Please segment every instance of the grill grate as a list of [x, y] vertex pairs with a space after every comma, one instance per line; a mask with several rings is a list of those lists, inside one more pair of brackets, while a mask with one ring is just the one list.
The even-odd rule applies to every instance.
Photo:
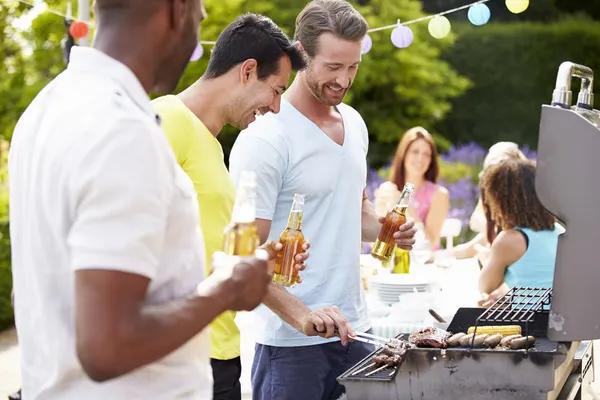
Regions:
[[526, 323], [533, 322], [537, 313], [550, 310], [552, 295], [552, 288], [547, 288], [514, 287], [508, 293], [499, 299], [477, 318], [477, 326], [481, 323]]
[[[372, 360], [373, 356], [381, 354], [383, 352], [383, 348], [378, 348], [348, 371], [346, 373], [350, 379], [367, 380], [391, 381], [404, 361], [402, 361], [397, 367], [387, 367], [379, 370], [380, 367], [374, 366]], [[409, 334], [399, 334], [394, 338], [401, 340], [408, 341]], [[408, 355], [408, 353], [406, 353], [405, 360]], [[377, 370], [374, 374], [373, 372]]]
[[[343, 380], [360, 381], [380, 381], [389, 382], [394, 380], [399, 370], [404, 363], [411, 363], [413, 358], [412, 353], [429, 353], [431, 358], [436, 358], [440, 359], [447, 355], [458, 354], [462, 353], [466, 355], [491, 353], [496, 354], [501, 354], [507, 357], [517, 355], [524, 357], [523, 350], [500, 350], [481, 348], [474, 349], [469, 346], [461, 346], [444, 349], [424, 348], [409, 349], [404, 360], [399, 366], [393, 368], [389, 367], [378, 371], [375, 374], [367, 375], [378, 368], [374, 366], [369, 367], [372, 363], [372, 356], [382, 353], [382, 349], [377, 349], [354, 366], [342, 374]], [[558, 354], [558, 343], [549, 340], [545, 338], [538, 338], [529, 350], [533, 350], [542, 357], [551, 356]], [[408, 340], [408, 334], [400, 334], [395, 338], [403, 340]]]

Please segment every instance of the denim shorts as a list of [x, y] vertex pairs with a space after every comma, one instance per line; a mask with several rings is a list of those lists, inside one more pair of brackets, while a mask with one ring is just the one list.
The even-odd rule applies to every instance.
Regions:
[[288, 347], [278, 347], [256, 344], [251, 376], [252, 380], [252, 400], [335, 400], [341, 397], [345, 392], [344, 387], [337, 382], [336, 378], [374, 351], [374, 346], [363, 342], [353, 342], [344, 347], [340, 341], [310, 346]]

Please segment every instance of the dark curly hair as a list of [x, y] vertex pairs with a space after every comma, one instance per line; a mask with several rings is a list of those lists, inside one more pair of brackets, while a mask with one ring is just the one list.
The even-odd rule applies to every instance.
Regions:
[[535, 175], [536, 167], [534, 162], [529, 160], [522, 160], [508, 159], [494, 165], [488, 166], [482, 176], [480, 182], [481, 198], [489, 229], [487, 233], [488, 240], [491, 244], [500, 231], [518, 227], [531, 229], [535, 231], [552, 230], [557, 219], [541, 204], [535, 190]]

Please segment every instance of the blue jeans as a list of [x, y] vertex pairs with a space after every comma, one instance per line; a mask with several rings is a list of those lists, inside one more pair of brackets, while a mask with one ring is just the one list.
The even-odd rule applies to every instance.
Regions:
[[252, 400], [336, 400], [345, 392], [344, 387], [336, 381], [337, 377], [356, 364], [374, 350], [374, 346], [361, 342], [353, 342], [343, 347], [339, 341], [310, 346], [290, 347], [278, 347], [256, 344], [251, 376], [252, 380]]

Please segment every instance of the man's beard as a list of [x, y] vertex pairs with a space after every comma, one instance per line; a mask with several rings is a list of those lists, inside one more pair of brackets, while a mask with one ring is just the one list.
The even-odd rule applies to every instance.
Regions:
[[327, 82], [319, 86], [318, 80], [314, 78], [309, 67], [306, 72], [306, 79], [307, 85], [313, 95], [318, 100], [323, 104], [330, 106], [336, 106], [342, 103], [344, 97], [350, 86], [350, 84], [347, 89], [342, 89], [343, 95], [334, 97], [327, 95], [324, 88], [328, 85], [332, 85], [340, 86], [336, 84]]

